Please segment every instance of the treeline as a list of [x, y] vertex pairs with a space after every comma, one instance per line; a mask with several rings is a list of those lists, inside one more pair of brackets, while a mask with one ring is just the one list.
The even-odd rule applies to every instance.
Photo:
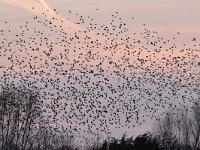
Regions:
[[[25, 85], [20, 85], [16, 86], [12, 84], [1, 86], [0, 97], [0, 150], [78, 150], [84, 148], [79, 146], [73, 133], [63, 129], [57, 130], [50, 126], [51, 122], [45, 118], [42, 110], [43, 104], [41, 100], [39, 90], [35, 87], [29, 88]], [[90, 150], [200, 150], [200, 102], [196, 101], [192, 107], [184, 107], [176, 110], [172, 109], [166, 113], [164, 117], [157, 122], [152, 133], [148, 132], [138, 136], [127, 137], [124, 134], [121, 139], [112, 138], [101, 140], [98, 138], [86, 143], [86, 147], [83, 149]]]
[[164, 117], [162, 117], [156, 122], [152, 133], [151, 132], [147, 132], [134, 138], [132, 137], [127, 139], [125, 135], [120, 139], [112, 138], [111, 140], [105, 141], [102, 145], [102, 147], [95, 149], [102, 150], [200, 150], [200, 100], [198, 99], [194, 102], [192, 107], [187, 106], [189, 107], [183, 106], [182, 108], [174, 109], [174, 108], [169, 110], [165, 113]]
[[183, 106], [182, 108], [176, 109], [172, 109], [167, 112], [166, 112], [164, 117], [160, 119], [160, 121], [156, 123], [154, 130], [154, 134], [159, 136], [160, 145], [166, 149], [169, 150], [199, 150], [200, 148], [200, 99], [195, 100], [192, 107], [187, 106], [189, 107]]
[[43, 116], [43, 110], [42, 112], [43, 102], [39, 99], [40, 94], [36, 87], [28, 88], [24, 85], [16, 86], [13, 84], [8, 85], [1, 86], [0, 97], [0, 150], [62, 150], [70, 148], [70, 149], [74, 149], [74, 137], [71, 132], [63, 131], [57, 131], [50, 126], [50, 120], [45, 119], [45, 116]]

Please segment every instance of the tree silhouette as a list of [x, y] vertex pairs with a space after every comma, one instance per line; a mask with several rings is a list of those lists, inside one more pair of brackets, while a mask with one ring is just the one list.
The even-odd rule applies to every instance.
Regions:
[[175, 132], [175, 118], [174, 114], [172, 110], [170, 110], [166, 112], [166, 114], [163, 119], [160, 119], [160, 120], [156, 126], [156, 131], [155, 131], [157, 135], [159, 135], [161, 141], [160, 141], [163, 148], [164, 146], [164, 149], [169, 150], [173, 150], [174, 148], [177, 144], [177, 138]]
[[194, 104], [192, 108], [192, 126], [191, 126], [192, 128], [191, 129], [193, 142], [192, 140], [192, 146], [194, 150], [199, 150], [200, 148], [200, 102], [198, 99]]
[[[75, 145], [76, 142], [74, 134], [63, 127], [62, 130], [56, 130], [48, 124], [45, 124], [42, 108], [43, 103], [40, 99], [39, 90], [35, 87], [27, 87], [24, 85], [6, 84], [2, 86], [0, 93], [0, 149], [3, 150], [78, 150], [78, 144]], [[187, 107], [180, 108], [178, 111], [171, 110], [167, 111], [165, 116], [159, 121], [155, 127], [155, 133], [147, 132], [133, 138], [133, 136], [128, 138], [125, 134], [119, 139], [113, 137], [111, 140], [102, 140], [100, 134], [95, 135], [87, 144], [86, 150], [199, 150], [200, 134], [200, 102], [197, 100], [191, 108]]]
[[1, 89], [0, 96], [0, 149], [3, 150], [17, 149], [24, 150], [31, 146], [30, 142], [36, 126], [38, 121], [41, 116], [42, 112], [40, 108], [42, 103], [39, 99], [39, 91], [35, 88], [36, 89], [30, 88], [28, 88], [22, 85], [20, 86], [16, 86], [13, 84], [9, 84], [11, 85], [3, 85]]
[[137, 136], [134, 141], [134, 150], [158, 150], [160, 149], [160, 145], [159, 140], [157, 137], [153, 137], [153, 136], [150, 132], [146, 132], [148, 133], [145, 133], [142, 135]]

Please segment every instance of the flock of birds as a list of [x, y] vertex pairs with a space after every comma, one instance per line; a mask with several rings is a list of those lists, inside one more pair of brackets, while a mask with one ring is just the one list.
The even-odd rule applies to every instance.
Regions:
[[[125, 127], [132, 128], [145, 122], [146, 119], [157, 119], [158, 114], [163, 115], [167, 108], [176, 107], [193, 103], [200, 93], [199, 88], [200, 72], [199, 74], [200, 60], [200, 44], [195, 36], [189, 43], [177, 45], [174, 38], [166, 38], [155, 31], [148, 29], [145, 24], [141, 25], [144, 28], [140, 31], [132, 32], [127, 24], [120, 16], [119, 12], [114, 13], [111, 17], [110, 22], [104, 24], [96, 23], [94, 19], [89, 16], [85, 17], [71, 11], [67, 11], [67, 15], [74, 19], [75, 24], [82, 27], [80, 30], [74, 31], [69, 27], [65, 27], [65, 20], [60, 20], [54, 17], [49, 20], [47, 14], [48, 10], [40, 16], [36, 16], [32, 19], [29, 19], [17, 27], [13, 27], [9, 22], [5, 21], [0, 24], [0, 65], [1, 83], [8, 82], [14, 82], [17, 84], [25, 84], [29, 86], [37, 86], [41, 92], [41, 99], [44, 103], [43, 111], [46, 116], [46, 123], [57, 127], [64, 126], [74, 131], [91, 133], [102, 132], [109, 134], [112, 127], [121, 128]], [[59, 14], [55, 8], [54, 13]], [[135, 18], [129, 18], [134, 22]]]

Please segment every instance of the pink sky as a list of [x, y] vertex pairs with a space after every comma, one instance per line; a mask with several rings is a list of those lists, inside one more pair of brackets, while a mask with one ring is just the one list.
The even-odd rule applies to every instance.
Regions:
[[[159, 31], [172, 33], [175, 32], [184, 32], [188, 34], [192, 33], [192, 34], [200, 31], [200, 17], [199, 13], [200, 7], [200, 2], [197, 0], [161, 0], [163, 1], [157, 0], [103, 0], [99, 1], [95, 0], [81, 0], [83, 1], [75, 0], [64, 0], [66, 1], [57, 0], [56, 2], [53, 0], [46, 0], [45, 2], [52, 8], [56, 8], [62, 10], [72, 10], [77, 13], [81, 13], [83, 15], [88, 15], [93, 16], [101, 21], [102, 17], [107, 14], [111, 14], [116, 11], [119, 11], [123, 18], [136, 17], [137, 22], [144, 23], [151, 27]], [[2, 17], [12, 18], [13, 19], [14, 17], [21, 18], [21, 20], [16, 20], [20, 23], [24, 16], [30, 16], [30, 13], [26, 13], [28, 12], [32, 4], [36, 5], [40, 5], [40, 1], [31, 0], [28, 2], [24, 0], [0, 0], [0, 14], [4, 14]], [[16, 7], [24, 7], [27, 11], [23, 11]], [[99, 14], [94, 10], [98, 8], [101, 10]], [[11, 6], [3, 3], [14, 4], [16, 6]]]

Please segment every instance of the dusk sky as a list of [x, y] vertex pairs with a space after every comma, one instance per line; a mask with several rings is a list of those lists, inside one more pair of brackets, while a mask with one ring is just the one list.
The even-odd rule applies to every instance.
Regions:
[[[36, 15], [42, 21], [46, 19], [51, 21], [56, 26], [62, 26], [63, 30], [70, 35], [80, 30], [83, 31], [87, 29], [89, 23], [83, 24], [76, 24], [77, 16], [82, 16], [85, 18], [89, 17], [94, 18], [94, 22], [98, 25], [109, 24], [112, 19], [112, 14], [122, 18], [127, 24], [129, 31], [127, 34], [132, 38], [141, 39], [141, 34], [134, 35], [133, 33], [143, 33], [146, 28], [149, 30], [158, 32], [158, 36], [166, 40], [170, 39], [170, 44], [163, 46], [163, 49], [167, 49], [175, 43], [178, 47], [174, 47], [174, 52], [164, 50], [159, 53], [154, 54], [156, 56], [150, 61], [155, 61], [156, 65], [154, 67], [150, 67], [150, 62], [144, 65], [144, 68], [152, 69], [157, 68], [153, 71], [164, 72], [164, 75], [168, 76], [172, 75], [172, 79], [177, 80], [178, 84], [176, 88], [178, 94], [171, 97], [172, 86], [170, 88], [170, 81], [164, 79], [161, 81], [169, 84], [169, 85], [166, 89], [162, 88], [159, 89], [164, 102], [171, 98], [176, 98], [181, 101], [180, 103], [176, 101], [179, 105], [183, 104], [181, 98], [184, 94], [185, 91], [190, 91], [190, 94], [186, 94], [186, 101], [192, 98], [196, 98], [199, 92], [185, 88], [195, 82], [194, 88], [200, 86], [197, 84], [199, 79], [198, 65], [192, 66], [187, 63], [186, 69], [190, 68], [184, 75], [177, 73], [179, 71], [181, 72], [184, 67], [174, 69], [172, 64], [169, 68], [162, 67], [165, 64], [163, 57], [179, 56], [183, 56], [188, 52], [179, 53], [186, 43], [187, 48], [194, 45], [193, 40], [197, 41], [198, 44], [190, 48], [199, 49], [200, 47], [198, 42], [200, 39], [200, 0], [0, 0], [0, 29], [7, 31], [11, 28], [12, 32], [4, 35], [8, 40], [13, 42], [14, 34], [18, 34], [21, 30], [19, 26], [24, 25], [27, 20], [30, 28], [35, 28], [42, 31], [47, 34], [52, 34], [48, 37], [52, 42], [56, 42], [56, 38], [60, 35], [56, 32], [51, 33], [46, 27], [33, 21], [33, 19]], [[141, 83], [142, 94], [140, 95], [140, 91], [135, 90], [135, 96], [131, 95], [129, 90], [124, 89], [122, 99], [123, 100], [128, 103], [134, 98], [138, 100], [137, 104], [142, 106], [137, 110], [141, 112], [140, 116], [144, 115], [146, 122], [142, 123], [143, 120], [134, 127], [120, 127], [124, 122], [123, 117], [125, 116], [123, 112], [121, 116], [123, 120], [117, 129], [111, 125], [110, 130], [113, 135], [121, 135], [125, 132], [131, 132], [136, 134], [141, 133], [147, 130], [151, 130], [155, 120], [150, 119], [152, 111], [146, 110], [147, 103], [149, 96], [145, 94], [149, 91], [155, 91], [160, 84], [161, 80], [162, 79], [155, 77], [157, 82], [150, 85], [150, 81]], [[111, 57], [114, 62], [116, 61], [124, 55], [123, 48], [126, 47], [122, 45], [120, 51], [114, 52], [100, 51], [100, 48], [95, 49], [91, 52], [100, 52], [100, 56], [105, 58], [106, 56]], [[12, 52], [7, 54], [2, 52], [0, 63], [3, 64], [0, 70], [1, 74], [11, 66], [10, 62], [7, 63], [7, 57], [11, 56]], [[22, 56], [27, 58], [28, 54], [35, 56], [39, 56], [34, 52], [27, 53], [22, 51], [20, 52], [15, 51], [16, 58], [23, 59]], [[117, 87], [118, 83], [123, 85], [124, 81], [114, 77], [109, 82], [113, 87]], [[29, 70], [26, 68], [21, 68], [16, 65], [15, 70], [17, 73], [21, 72], [22, 76], [29, 74]], [[200, 54], [199, 51], [194, 51], [191, 56], [194, 63], [198, 63]], [[63, 49], [62, 45], [52, 45], [56, 49], [51, 54], [57, 56], [63, 53], [57, 50]], [[117, 91], [116, 94], [108, 93], [112, 99], [119, 98], [120, 100], [121, 91]], [[148, 55], [149, 56], [154, 53], [141, 50], [140, 58], [144, 58]], [[168, 104], [162, 108], [156, 108], [156, 113], [152, 115], [154, 116], [158, 115], [163, 112], [165, 107], [168, 108]], [[128, 79], [131, 74], [130, 72], [139, 72], [143, 69], [133, 70], [130, 69], [124, 74]], [[73, 62], [79, 58], [69, 52], [70, 57], [68, 61]], [[58, 76], [62, 82], [57, 84], [62, 88], [65, 82], [65, 77]], [[35, 32], [29, 31], [25, 33], [26, 37], [32, 37]], [[54, 68], [49, 68], [45, 71], [52, 73], [58, 71]], [[79, 91], [84, 91], [79, 83], [75, 86]], [[52, 16], [60, 20], [65, 20], [64, 23], [52, 20]], [[126, 57], [130, 59], [130, 63], [135, 63], [134, 57]], [[139, 53], [137, 50], [144, 47], [136, 44], [135, 49]], [[88, 34], [92, 37], [96, 34], [95, 30]], [[162, 97], [152, 94], [152, 98], [158, 99]], [[105, 68], [110, 65], [106, 61], [102, 68]], [[184, 61], [191, 62], [190, 58], [184, 57]], [[104, 40], [105, 36], [99, 36], [99, 41]], [[46, 59], [41, 53], [41, 62]], [[110, 72], [105, 72], [105, 76], [110, 77]], [[48, 59], [50, 66], [54, 64], [49, 58]], [[43, 44], [40, 49], [48, 49]], [[109, 71], [115, 71], [116, 68], [112, 67]], [[0, 36], [0, 42], [2, 42], [4, 36]], [[151, 46], [145, 44], [145, 46], [151, 50]], [[123, 64], [120, 69], [121, 70], [127, 66]], [[40, 65], [40, 61], [37, 61], [36, 67]], [[168, 70], [176, 70], [177, 72], [168, 72]], [[96, 82], [99, 78], [91, 78]], [[43, 12], [47, 13], [46, 18], [44, 17]], [[80, 46], [85, 46], [85, 44], [80, 42]], [[185, 79], [191, 77], [191, 82]], [[98, 89], [93, 93], [98, 95]], [[42, 83], [38, 83], [38, 86], [43, 86]], [[94, 64], [96, 65], [98, 61], [94, 60]], [[15, 49], [15, 44], [10, 46]], [[139, 101], [143, 97], [145, 101]], [[72, 27], [70, 31], [66, 28]], [[40, 39], [36, 37], [36, 42]], [[65, 68], [70, 68], [66, 64]], [[148, 78], [148, 73], [144, 76]], [[140, 40], [142, 44], [144, 40]], [[28, 58], [25, 62], [29, 62]], [[56, 76], [52, 76], [52, 78], [56, 78]], [[104, 90], [108, 90], [106, 86]], [[148, 105], [152, 105], [150, 101]], [[98, 125], [98, 121], [94, 123]], [[159, 62], [164, 62], [163, 65]], [[195, 73], [193, 78], [192, 73]], [[102, 82], [102, 87], [105, 87]], [[120, 107], [120, 104], [115, 107]], [[78, 64], [76, 68], [78, 71]], [[136, 77], [140, 76], [138, 73]], [[107, 115], [108, 118], [112, 116]], [[181, 65], [183, 58], [180, 62]], [[69, 13], [70, 10], [72, 14]]]
[[[60, 0], [57, 1], [49, 0], [44, 1], [52, 8], [56, 8], [62, 10], [72, 10], [83, 15], [91, 15], [97, 18], [95, 20], [102, 19], [104, 15], [111, 14], [116, 11], [119, 11], [123, 18], [130, 17], [135, 17], [138, 23], [145, 23], [152, 28], [155, 28], [160, 31], [167, 32], [177, 32], [177, 31], [189, 33], [195, 33], [200, 30], [199, 23], [200, 18], [199, 13], [200, 2], [197, 0], [188, 1], [190, 0], [149, 0], [104, 0], [99, 1], [95, 0], [84, 0], [80, 1], [76, 0], [64, 0], [66, 1]], [[41, 2], [39, 0], [37, 1], [31, 0], [27, 2], [23, 0], [12, 0], [8, 1], [4, 0], [1, 0], [1, 8], [0, 10], [3, 15], [2, 17], [12, 18], [13, 17], [13, 22], [18, 22], [22, 21], [24, 16], [29, 16], [32, 15], [26, 12], [30, 11], [31, 4], [35, 4], [40, 5]], [[95, 8], [100, 8], [100, 13], [96, 13]], [[22, 10], [21, 8], [25, 8], [27, 10]], [[17, 21], [14, 18], [19, 18]]]

